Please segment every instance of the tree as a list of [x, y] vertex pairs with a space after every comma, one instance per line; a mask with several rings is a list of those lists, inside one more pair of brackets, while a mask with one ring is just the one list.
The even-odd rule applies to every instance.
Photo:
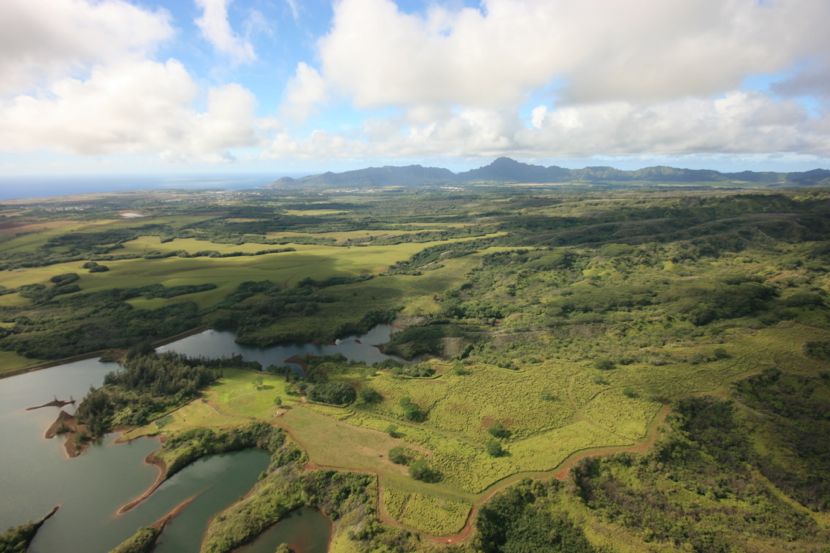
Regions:
[[506, 455], [506, 450], [502, 446], [500, 442], [496, 440], [490, 440], [486, 446], [487, 453], [492, 457], [500, 457]]
[[431, 468], [426, 461], [422, 459], [418, 459], [411, 463], [409, 469], [410, 476], [415, 479], [425, 482], [434, 483], [439, 481], [443, 478], [440, 472]]
[[615, 368], [615, 364], [612, 360], [608, 359], [599, 359], [595, 361], [595, 368], [602, 370], [611, 370]]
[[400, 400], [400, 405], [403, 410], [403, 414], [405, 419], [412, 422], [422, 422], [427, 419], [427, 414], [423, 410], [408, 397], [405, 397]]
[[410, 464], [411, 458], [406, 448], [400, 447], [395, 447], [390, 449], [388, 454], [389, 458], [393, 463], [401, 465], [405, 465]]
[[339, 382], [323, 382], [325, 383], [316, 384], [310, 387], [308, 394], [309, 400], [336, 405], [347, 405], [355, 401], [356, 397], [355, 389], [347, 384]]
[[368, 386], [364, 386], [360, 391], [359, 395], [362, 403], [368, 405], [380, 402], [384, 398], [382, 398], [381, 394], [374, 389]]
[[497, 438], [501, 438], [505, 439], [509, 437], [511, 433], [502, 423], [498, 421], [489, 427], [488, 432], [493, 436]]

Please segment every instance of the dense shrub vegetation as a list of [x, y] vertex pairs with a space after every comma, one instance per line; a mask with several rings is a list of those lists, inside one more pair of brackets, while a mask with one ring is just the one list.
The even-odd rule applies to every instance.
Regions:
[[124, 370], [107, 374], [104, 386], [91, 390], [79, 405], [76, 414], [79, 422], [85, 425], [92, 436], [99, 437], [117, 425], [141, 425], [173, 406], [180, 405], [196, 397], [201, 389], [216, 381], [219, 375], [216, 369], [209, 368], [179, 355], [170, 353], [160, 354], [151, 353], [129, 356], [123, 364]]
[[494, 498], [480, 510], [476, 525], [478, 532], [476, 547], [484, 553], [520, 553], [529, 552], [552, 553], [593, 553], [597, 551], [588, 541], [581, 530], [561, 512], [556, 512], [558, 483], [546, 484], [527, 480]]
[[29, 545], [38, 530], [39, 525], [35, 523], [28, 523], [13, 527], [8, 529], [0, 535], [0, 553], [25, 553], [29, 549]]
[[354, 402], [357, 395], [353, 387], [347, 384], [339, 382], [325, 382], [309, 386], [307, 394], [309, 399], [314, 401], [336, 405], [347, 405]]
[[153, 527], [144, 527], [137, 530], [134, 534], [111, 551], [111, 553], [152, 553], [161, 531]]
[[[761, 374], [739, 382], [736, 387], [737, 397], [763, 418], [763, 424], [778, 443], [766, 446], [765, 450], [754, 454], [754, 461], [764, 475], [787, 493], [811, 509], [822, 511], [830, 511], [830, 371], [815, 377], [787, 374], [775, 369], [768, 369]], [[796, 457], [800, 462], [791, 462]]]
[[29, 289], [25, 291], [40, 308], [26, 310], [15, 318], [14, 330], [0, 340], [0, 346], [34, 358], [53, 359], [107, 349], [126, 348], [144, 341], [160, 339], [184, 332], [198, 326], [200, 319], [197, 305], [188, 302], [176, 303], [152, 310], [134, 308], [127, 301], [141, 297], [172, 297], [198, 290], [212, 289], [213, 285], [175, 287], [170, 290], [158, 285], [132, 289], [113, 289], [96, 292], [72, 294], [68, 296], [56, 295], [54, 291], [63, 287]]
[[[676, 547], [703, 552], [732, 552], [750, 535], [773, 543], [817, 535], [818, 528], [811, 518], [778, 497], [753, 471], [758, 461], [752, 449], [745, 423], [741, 422], [732, 403], [709, 398], [683, 399], [677, 406], [677, 414], [672, 423], [674, 431], [650, 454], [638, 459], [623, 455], [608, 459], [585, 459], [573, 471], [576, 493], [587, 506], [608, 520], [640, 532], [646, 541], [666, 542]], [[823, 467], [815, 467], [814, 477], [824, 479]], [[747, 385], [756, 389], [758, 381]]]

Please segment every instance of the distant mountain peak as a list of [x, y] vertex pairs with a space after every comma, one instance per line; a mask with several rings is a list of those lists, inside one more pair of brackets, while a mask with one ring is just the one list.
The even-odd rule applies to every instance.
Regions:
[[636, 183], [659, 184], [700, 184], [720, 182], [730, 182], [736, 185], [771, 186], [805, 186], [830, 185], [830, 170], [822, 169], [793, 173], [781, 173], [744, 171], [736, 173], [722, 173], [714, 170], [677, 168], [663, 165], [647, 167], [635, 170], [623, 170], [608, 166], [594, 166], [581, 169], [568, 169], [553, 165], [548, 167], [525, 163], [502, 155], [485, 166], [456, 174], [445, 168], [427, 167], [420, 165], [370, 167], [338, 173], [330, 172], [299, 178], [284, 177], [275, 182], [273, 186], [281, 188], [319, 187], [326, 188], [346, 188], [403, 186], [407, 187], [481, 183], [540, 183], [613, 184]]

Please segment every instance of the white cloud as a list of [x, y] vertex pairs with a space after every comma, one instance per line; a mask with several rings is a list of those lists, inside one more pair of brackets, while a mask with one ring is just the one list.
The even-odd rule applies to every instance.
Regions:
[[238, 85], [229, 85], [208, 91], [208, 104], [206, 112], [198, 113], [192, 106], [200, 90], [179, 61], [172, 60], [162, 63], [145, 60], [127, 62], [94, 69], [88, 79], [63, 79], [53, 83], [47, 95], [22, 95], [0, 103], [0, 143], [5, 151], [35, 151], [49, 149], [87, 155], [97, 155], [129, 153], [152, 153], [170, 159], [219, 161], [230, 157], [229, 148], [256, 145], [253, 95]]
[[485, 0], [483, 10], [469, 8], [453, 11], [433, 6], [425, 16], [402, 13], [391, 0], [343, 0], [336, 5], [333, 26], [319, 44], [323, 75], [334, 87], [362, 107], [382, 106], [455, 105], [491, 108], [518, 104], [531, 92], [557, 79], [564, 83], [561, 97], [569, 102], [654, 101], [687, 96], [703, 96], [735, 89], [747, 75], [780, 71], [805, 55], [825, 55], [830, 49], [830, 36], [823, 27], [830, 18], [830, 3], [818, 0], [759, 2], [755, 0], [632, 0], [620, 3], [601, 0]]
[[296, 0], [286, 0], [286, 3], [290, 11], [292, 16], [295, 21], [299, 20], [299, 6]]
[[286, 86], [280, 111], [282, 115], [296, 121], [301, 121], [307, 118], [314, 111], [315, 107], [325, 101], [327, 97], [326, 84], [316, 69], [301, 61], [297, 67], [295, 73]]
[[830, 155], [830, 142], [825, 134], [818, 131], [819, 120], [810, 118], [801, 104], [789, 101], [777, 101], [759, 93], [735, 91], [715, 100], [688, 98], [646, 105], [623, 102], [611, 102], [565, 107], [545, 113], [537, 122], [536, 129], [522, 129], [514, 138], [514, 147], [517, 151], [566, 156], [590, 156], [600, 153], [608, 155], [634, 155], [646, 152], [652, 155], [684, 155], [696, 153], [749, 153], [802, 152], [825, 156]]
[[531, 122], [533, 127], [537, 129], [541, 127], [546, 117], [548, 112], [548, 107], [541, 105], [534, 108], [531, 113]]
[[284, 133], [266, 149], [266, 155], [277, 158], [318, 156], [332, 158], [377, 157], [494, 156], [503, 155], [549, 158], [555, 157], [632, 156], [684, 156], [698, 154], [727, 154], [744, 155], [794, 153], [830, 158], [830, 115], [814, 119], [798, 102], [774, 100], [762, 94], [734, 91], [715, 99], [686, 98], [648, 104], [616, 101], [568, 106], [556, 110], [541, 105], [532, 111], [532, 127], [523, 126], [512, 112], [481, 109], [462, 109], [430, 122], [410, 123], [402, 119], [393, 124], [388, 118], [368, 121], [361, 137], [348, 137], [326, 133], [311, 140], [293, 140]]
[[84, 70], [90, 65], [143, 56], [149, 53], [161, 42], [171, 37], [173, 33], [168, 14], [163, 11], [149, 11], [119, 0], [88, 1], [84, 0], [4, 0], [0, 4], [0, 94], [14, 92], [41, 84], [47, 79], [61, 77]]
[[[155, 48], [174, 34], [167, 14], [114, 0], [0, 0], [0, 152], [58, 151], [91, 156], [130, 154], [161, 156], [165, 159], [223, 161], [241, 149], [260, 148], [264, 158], [405, 158], [508, 155], [534, 157], [744, 155], [787, 153], [830, 157], [830, 80], [830, 36], [822, 27], [830, 17], [830, 2], [819, 0], [630, 0], [624, 3], [595, 0], [484, 0], [482, 9], [450, 9], [434, 5], [421, 15], [404, 13], [390, 0], [339, 0], [330, 31], [318, 41], [319, 64], [298, 63], [275, 113], [281, 120], [256, 117], [254, 94], [236, 83], [203, 89], [179, 60], [154, 61]], [[263, 14], [250, 9], [240, 37], [228, 20], [229, 0], [195, 0], [202, 12], [197, 24], [215, 49], [237, 62], [253, 61], [257, 56], [247, 36], [268, 30]], [[383, 108], [346, 133], [321, 129], [304, 136], [292, 135], [290, 123], [307, 120], [322, 103], [344, 99], [369, 110]], [[782, 71], [793, 75], [772, 88], [783, 97], [739, 90], [746, 76]], [[787, 95], [810, 96], [809, 108]], [[285, 0], [294, 17], [300, 4]], [[525, 106], [532, 97], [535, 106], [527, 117]]]
[[828, 56], [824, 60], [812, 60], [812, 63], [805, 64], [801, 71], [789, 78], [773, 84], [772, 89], [777, 93], [785, 95], [800, 96], [812, 96], [821, 97], [825, 99], [830, 99], [830, 56]]
[[196, 4], [203, 10], [201, 16], [195, 21], [204, 38], [218, 51], [228, 56], [237, 63], [253, 61], [257, 58], [252, 44], [248, 41], [240, 37], [233, 31], [228, 18], [228, 5], [231, 0], [196, 0]]

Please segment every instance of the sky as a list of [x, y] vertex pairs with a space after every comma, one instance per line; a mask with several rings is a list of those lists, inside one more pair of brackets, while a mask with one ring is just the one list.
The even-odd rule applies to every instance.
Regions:
[[236, 173], [300, 174], [378, 165], [422, 163], [459, 170], [484, 165], [499, 156], [570, 167], [605, 165], [627, 168], [661, 165], [728, 170], [802, 170], [830, 165], [830, 2], [823, 0], [429, 0], [1, 0], [0, 5], [0, 176], [33, 175]]

